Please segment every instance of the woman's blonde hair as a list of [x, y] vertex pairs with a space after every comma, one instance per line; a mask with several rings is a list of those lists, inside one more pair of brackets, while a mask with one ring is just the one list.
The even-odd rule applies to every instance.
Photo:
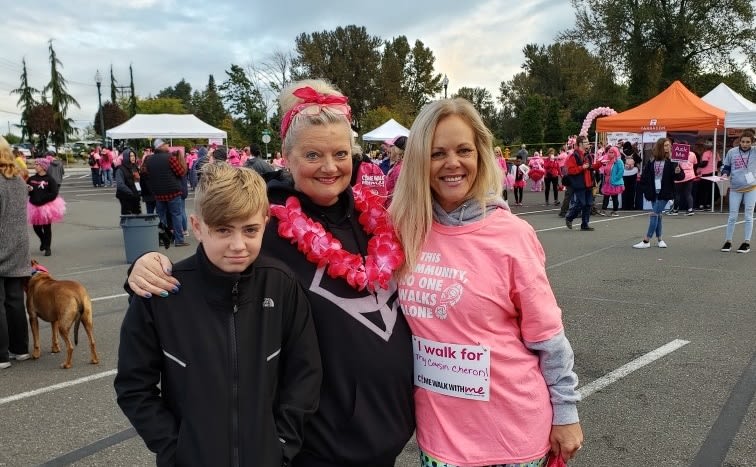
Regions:
[[12, 179], [20, 174], [20, 168], [16, 165], [10, 145], [4, 137], [0, 136], [0, 173], [7, 179]]
[[195, 193], [195, 211], [197, 216], [209, 226], [214, 227], [226, 225], [239, 220], [245, 220], [261, 212], [267, 216], [269, 209], [269, 204], [266, 191], [266, 185], [262, 177], [255, 171], [251, 169], [234, 167], [225, 162], [212, 162], [204, 165], [201, 170], [201, 177]]
[[[327, 106], [323, 106], [318, 114], [312, 115], [305, 115], [301, 113], [294, 116], [291, 121], [282, 142], [282, 151], [283, 155], [287, 156], [292, 147], [296, 144], [300, 131], [303, 127], [316, 125], [339, 124], [346, 124], [350, 130], [350, 145], [354, 145], [354, 139], [352, 135], [351, 126], [345, 115], [333, 111]], [[323, 79], [307, 79], [294, 82], [285, 87], [281, 92], [279, 98], [279, 103], [281, 110], [283, 116], [297, 105], [304, 101], [293, 94], [296, 90], [308, 86], [322, 94], [340, 96], [344, 96], [334, 85]]]
[[471, 103], [463, 98], [438, 100], [423, 108], [412, 125], [405, 150], [402, 169], [395, 189], [389, 210], [393, 224], [405, 252], [406, 262], [398, 272], [399, 277], [413, 270], [419, 256], [420, 251], [433, 222], [432, 193], [430, 186], [430, 165], [433, 139], [438, 123], [445, 118], [453, 115], [461, 118], [473, 130], [477, 156], [477, 174], [469, 192], [469, 199], [476, 199], [481, 205], [485, 205], [487, 201], [498, 198], [502, 190], [500, 170], [494, 156], [492, 146], [492, 135]]

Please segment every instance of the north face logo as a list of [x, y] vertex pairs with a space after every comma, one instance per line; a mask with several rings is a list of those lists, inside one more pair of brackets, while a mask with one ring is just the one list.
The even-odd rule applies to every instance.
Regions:
[[265, 308], [272, 308], [275, 306], [272, 298], [268, 298], [266, 297], [263, 301], [262, 306]]

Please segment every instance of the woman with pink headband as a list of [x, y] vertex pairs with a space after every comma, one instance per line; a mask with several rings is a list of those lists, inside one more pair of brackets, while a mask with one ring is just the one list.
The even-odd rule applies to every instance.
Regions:
[[[353, 135], [351, 127], [351, 111], [346, 97], [322, 80], [306, 80], [294, 83], [282, 91], [280, 101], [283, 117], [281, 127], [282, 153], [293, 180], [273, 180], [267, 184], [272, 216], [263, 238], [262, 253], [280, 259], [291, 268], [308, 295], [319, 339], [324, 371], [319, 409], [304, 429], [304, 440], [298, 445], [288, 443], [282, 447], [285, 460], [295, 467], [359, 466], [388, 467], [393, 465], [414, 431], [412, 342], [410, 330], [400, 310], [396, 282], [393, 275], [404, 259], [401, 248], [390, 225], [382, 198], [358, 185], [351, 189]], [[133, 292], [145, 297], [171, 290], [181, 293], [175, 280], [161, 270], [161, 264], [169, 270], [170, 264], [166, 256], [150, 253], [136, 261], [128, 282]]]

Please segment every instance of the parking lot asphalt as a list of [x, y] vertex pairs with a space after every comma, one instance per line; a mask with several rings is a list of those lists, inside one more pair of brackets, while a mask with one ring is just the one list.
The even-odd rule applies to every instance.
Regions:
[[[756, 458], [756, 405], [753, 401], [756, 384], [756, 254], [721, 253], [727, 214], [709, 213], [663, 218], [667, 248], [632, 249], [647, 227], [648, 217], [643, 211], [621, 212], [620, 217], [593, 217], [594, 232], [566, 229], [554, 206], [543, 206], [543, 194], [526, 191], [524, 206], [512, 209], [535, 228], [546, 252], [549, 278], [562, 310], [567, 334], [576, 353], [576, 370], [585, 399], [578, 405], [586, 442], [572, 466], [755, 466]], [[32, 256], [46, 266], [54, 277], [78, 280], [85, 285], [94, 301], [94, 325], [101, 364], [89, 365], [85, 345], [75, 349], [73, 369], [61, 370], [62, 354], [50, 354], [50, 327], [42, 325], [42, 358], [17, 363], [0, 373], [0, 466], [53, 465], [154, 465], [154, 459], [117, 407], [112, 386], [121, 322], [127, 305], [122, 287], [127, 268], [114, 188], [93, 188], [87, 170], [68, 170], [61, 192], [69, 208], [64, 222], [53, 226], [52, 257], [39, 255], [36, 238], [30, 228]], [[417, 447], [412, 440], [396, 463], [401, 467], [417, 465]], [[192, 253], [197, 241], [191, 240], [192, 247], [163, 250], [175, 261]], [[734, 245], [742, 241], [742, 222], [736, 229]]]

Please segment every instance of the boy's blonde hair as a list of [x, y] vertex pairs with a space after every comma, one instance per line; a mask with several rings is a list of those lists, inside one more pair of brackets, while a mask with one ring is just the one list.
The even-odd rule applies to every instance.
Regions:
[[195, 193], [195, 214], [207, 225], [213, 227], [230, 224], [235, 221], [251, 217], [261, 212], [267, 216], [269, 208], [265, 182], [257, 172], [248, 168], [236, 168], [225, 162], [206, 163], [202, 168], [200, 181]]

